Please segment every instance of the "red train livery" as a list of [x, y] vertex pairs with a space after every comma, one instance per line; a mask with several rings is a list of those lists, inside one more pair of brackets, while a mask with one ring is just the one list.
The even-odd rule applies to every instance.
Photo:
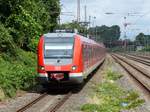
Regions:
[[39, 41], [38, 48], [38, 81], [42, 84], [46, 84], [48, 83], [57, 81], [58, 82], [71, 82], [77, 84], [78, 84], [82, 83], [84, 78], [95, 69], [104, 60], [105, 56], [105, 48], [103, 44], [96, 43], [96, 42], [90, 39], [84, 37], [75, 33], [49, 33], [42, 36], [41, 36]]

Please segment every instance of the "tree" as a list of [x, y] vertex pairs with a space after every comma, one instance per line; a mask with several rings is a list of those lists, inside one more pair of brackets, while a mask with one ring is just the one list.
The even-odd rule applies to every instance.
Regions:
[[61, 29], [77, 29], [79, 33], [86, 36], [87, 32], [87, 31], [86, 27], [82, 25], [75, 21], [73, 21], [73, 22], [60, 25], [61, 26], [57, 26]]
[[102, 26], [97, 26], [93, 28], [91, 28], [90, 27], [89, 32], [92, 36], [96, 36], [97, 39], [96, 40], [100, 42], [105, 42], [103, 43], [107, 46], [109, 44], [113, 43], [113, 42], [118, 40], [120, 37], [120, 27], [116, 25], [109, 27], [104, 25]]
[[146, 39], [146, 35], [143, 34], [145, 33], [140, 33], [136, 36], [136, 40], [137, 44], [142, 45], [144, 45]]
[[32, 45], [37, 45], [33, 43], [37, 42], [38, 37], [43, 33], [50, 31], [52, 31], [57, 24], [57, 19], [60, 13], [60, 9], [59, 0], [16, 0], [0, 0], [0, 20], [1, 24], [3, 24], [5, 28], [9, 30], [9, 32], [16, 46], [25, 50], [34, 50], [32, 49], [36, 47], [34, 46], [32, 48]]

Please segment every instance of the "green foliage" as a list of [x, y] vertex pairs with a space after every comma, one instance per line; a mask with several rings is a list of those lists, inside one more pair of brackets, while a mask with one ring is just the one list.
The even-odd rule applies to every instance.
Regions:
[[9, 33], [9, 29], [7, 29], [4, 27], [5, 26], [0, 23], [0, 49], [1, 47], [0, 52], [14, 52], [15, 45], [13, 44], [13, 40], [11, 35]]
[[95, 104], [86, 104], [82, 106], [81, 110], [85, 112], [98, 112], [100, 109], [99, 105]]
[[144, 47], [141, 51], [143, 52], [148, 51], [146, 52], [150, 52], [150, 46], [148, 46]]
[[134, 108], [142, 104], [143, 102], [144, 104], [144, 100], [139, 99], [139, 95], [136, 93], [132, 91], [125, 91], [117, 85], [118, 84], [107, 82], [105, 82], [101, 84], [98, 88], [98, 90], [96, 90], [97, 98], [99, 98], [101, 102], [100, 104], [86, 104], [81, 107], [81, 110], [85, 112], [96, 112], [94, 111], [103, 112], [120, 112], [122, 110]]
[[[17, 46], [25, 50], [30, 51], [30, 50], [34, 51], [36, 51], [32, 49], [34, 48], [33, 43], [34, 40], [32, 39], [36, 39], [42, 33], [47, 32], [53, 29], [57, 24], [57, 18], [59, 15], [60, 11], [59, 0], [54, 0], [56, 1], [50, 0], [10, 0], [6, 0], [1, 2], [0, 3], [0, 15], [1, 13], [0, 19], [1, 21], [7, 29], [11, 28], [8, 35], [10, 35]], [[32, 45], [32, 48], [29, 47], [31, 47]]]
[[85, 35], [87, 34], [87, 28], [84, 26], [80, 24], [75, 21], [75, 22], [64, 24], [60, 25], [62, 26], [57, 26], [61, 29], [77, 29], [80, 34]]
[[108, 46], [106, 45], [110, 43], [108, 42], [113, 42], [118, 40], [120, 37], [120, 27], [117, 25], [116, 25], [109, 27], [104, 25], [102, 26], [97, 26], [93, 28], [91, 28], [89, 29], [89, 33], [97, 37], [97, 40], [101, 42], [104, 42], [106, 46]]
[[146, 35], [143, 33], [139, 33], [136, 37], [135, 41], [137, 45], [144, 45], [142, 46], [150, 45], [150, 35]]
[[37, 23], [36, 22], [34, 19], [27, 14], [25, 13], [26, 14], [21, 15], [23, 14], [17, 15], [11, 15], [8, 20], [7, 22], [8, 24], [13, 23], [11, 27], [13, 27], [15, 29], [12, 33], [11, 31], [14, 40], [19, 47], [23, 47], [30, 48], [27, 45], [31, 42], [31, 38], [32, 40], [34, 36], [39, 35], [38, 32], [40, 32], [41, 28], [39, 24]]
[[29, 47], [31, 51], [36, 52], [39, 39], [38, 41], [37, 37], [36, 39], [32, 39], [30, 43], [28, 44], [28, 48]]
[[119, 74], [110, 70], [107, 72], [107, 78], [110, 80], [114, 80], [114, 81], [121, 78], [123, 76]]
[[57, 19], [60, 13], [60, 5], [59, 0], [0, 0], [0, 86], [4, 91], [6, 96], [10, 97], [14, 96], [17, 90], [22, 89], [27, 89], [32, 86], [35, 82], [36, 66], [37, 61], [36, 60], [36, 54], [32, 53], [37, 51], [36, 50], [36, 49], [40, 34], [53, 30], [54, 28], [57, 24]]
[[[44, 4], [46, 4], [45, 8], [47, 9], [45, 10], [48, 10], [50, 17], [51, 18], [49, 22], [51, 23], [51, 28], [48, 30], [52, 30], [51, 31], [55, 28], [57, 24], [57, 20], [56, 17], [58, 17], [60, 13], [60, 0], [54, 0], [56, 1], [52, 0], [42, 0]], [[46, 26], [48, 25], [50, 24], [46, 24]]]
[[119, 112], [123, 110], [130, 109], [134, 108], [144, 103], [144, 100], [140, 99], [138, 94], [136, 92], [132, 91], [126, 91], [122, 88], [116, 83], [114, 81], [120, 78], [122, 76], [110, 71], [108, 71], [105, 78], [105, 81], [103, 82], [99, 85], [95, 87], [95, 89], [96, 99], [97, 99], [99, 103], [93, 103], [86, 104], [81, 107], [81, 110], [85, 112]]
[[123, 100], [123, 102], [125, 102], [129, 105], [125, 108], [128, 109], [130, 109], [138, 106], [144, 103], [144, 100], [140, 99], [139, 100], [139, 96], [136, 92], [132, 91], [129, 91], [129, 93], [127, 95]]
[[143, 33], [138, 34], [136, 37], [136, 41], [139, 43], [137, 44], [143, 45], [144, 43], [144, 37], [145, 37]]
[[10, 57], [8, 58], [6, 54], [2, 54], [0, 57], [0, 75], [0, 86], [4, 91], [6, 96], [11, 97], [15, 96], [17, 90], [22, 89], [27, 89], [35, 84], [36, 68], [36, 63], [35, 54], [30, 52], [25, 52], [21, 50], [20, 49], [20, 53], [17, 59], [17, 60], [14, 61], [12, 58], [10, 62]]

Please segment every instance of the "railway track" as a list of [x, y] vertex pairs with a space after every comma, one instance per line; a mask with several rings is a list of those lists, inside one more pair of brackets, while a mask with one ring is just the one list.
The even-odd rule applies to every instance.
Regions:
[[[61, 99], [59, 97], [59, 100], [52, 105], [49, 106], [46, 110], [46, 112], [55, 112], [59, 109], [60, 109], [63, 104], [72, 96], [75, 91], [80, 91], [79, 90], [79, 88], [76, 89], [78, 90], [74, 89], [70, 89], [65, 95], [63, 95]], [[49, 95], [48, 92], [46, 92], [40, 95], [40, 96], [24, 106], [16, 111], [17, 112], [24, 112], [29, 109], [32, 108], [33, 105], [38, 103], [39, 102], [44, 98]], [[93, 76], [95, 73], [103, 63], [104, 61], [104, 59], [96, 70], [95, 70], [90, 74], [89, 75], [85, 80], [83, 85], [80, 87], [80, 89], [84, 87]]]
[[119, 54], [133, 60], [148, 66], [150, 66], [150, 59], [144, 58], [145, 57], [140, 57], [135, 55], [125, 54]]
[[48, 108], [48, 112], [55, 112], [66, 102], [69, 98], [70, 97], [71, 97], [73, 93], [71, 92], [68, 93], [68, 94], [64, 96], [62, 100], [59, 101], [56, 105], [49, 109]]
[[150, 56], [146, 56], [136, 55], [132, 55], [135, 56], [146, 59], [150, 60]]
[[[73, 93], [71, 88], [69, 91], [68, 89], [68, 92], [64, 95], [59, 95], [62, 97], [60, 98], [61, 97], [57, 98], [54, 97], [57, 97], [57, 95], [53, 96], [50, 97], [52, 98], [50, 99], [56, 98], [55, 99], [56, 100], [57, 99], [59, 101], [54, 102], [54, 104], [49, 106], [47, 110], [46, 108], [47, 112], [56, 112], [69, 98], [69, 96], [70, 98]], [[27, 104], [16, 111], [17, 112], [23, 112], [27, 111], [28, 112], [29, 109], [33, 107], [33, 105], [35, 105], [41, 101], [45, 98], [49, 96], [49, 94], [50, 93], [46, 92], [42, 94], [38, 97]]]
[[47, 92], [46, 92], [42, 94], [38, 97], [26, 105], [16, 111], [17, 112], [23, 112], [35, 104], [42, 99], [48, 95]]
[[140, 89], [141, 87], [144, 91], [145, 96], [146, 95], [149, 100], [150, 100], [150, 74], [147, 70], [142, 68], [134, 63], [133, 63], [128, 59], [120, 55], [116, 54], [112, 54], [112, 56], [118, 64], [120, 64], [128, 73], [140, 86]]

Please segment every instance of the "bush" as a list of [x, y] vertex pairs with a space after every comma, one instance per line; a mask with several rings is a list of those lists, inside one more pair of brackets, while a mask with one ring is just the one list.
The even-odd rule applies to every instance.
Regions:
[[32, 52], [36, 52], [38, 43], [39, 40], [36, 38], [34, 39], [32, 39], [28, 46]]
[[146, 46], [148, 47], [143, 47], [145, 48], [141, 50], [143, 51], [148, 51], [146, 52], [150, 51], [150, 46]]
[[[0, 56], [0, 74], [0, 87], [3, 89], [6, 96], [11, 97], [15, 96], [17, 90], [21, 89], [26, 90], [31, 87], [34, 86], [35, 82], [36, 72], [36, 57], [34, 53], [29, 52], [25, 52], [20, 50], [20, 54], [18, 60], [12, 61], [14, 60], [6, 60], [7, 58], [6, 59], [6, 54]], [[5, 58], [3, 58], [4, 56]]]
[[9, 29], [6, 29], [3, 24], [0, 23], [0, 49], [1, 47], [0, 51], [3, 52], [9, 52], [13, 53], [16, 51], [14, 50], [16, 46], [14, 44], [12, 37], [9, 32]]

